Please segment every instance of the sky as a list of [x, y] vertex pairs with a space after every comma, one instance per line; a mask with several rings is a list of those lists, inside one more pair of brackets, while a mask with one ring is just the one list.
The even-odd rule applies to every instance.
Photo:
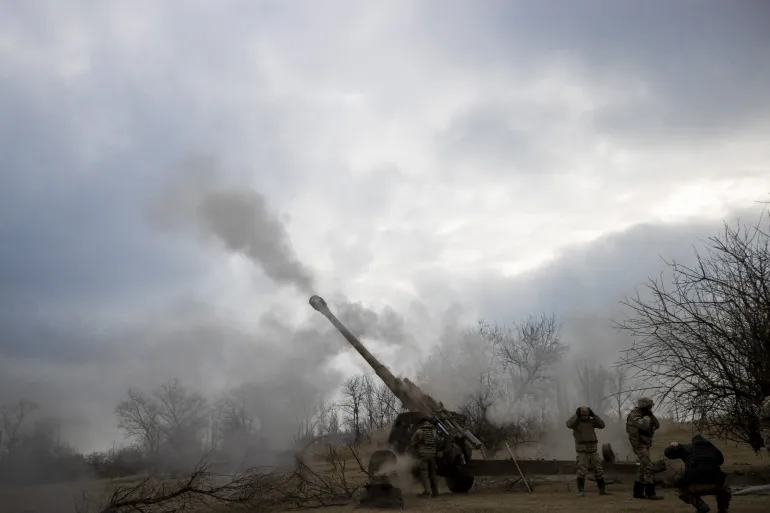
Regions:
[[0, 3], [0, 386], [0, 400], [31, 396], [63, 419], [64, 434], [80, 450], [103, 448], [120, 439], [111, 410], [129, 386], [151, 386], [176, 375], [207, 394], [249, 379], [280, 384], [303, 398], [330, 393], [351, 368], [364, 368], [306, 299], [320, 293], [398, 372], [411, 373], [448, 323], [471, 323], [479, 317], [504, 320], [531, 313], [556, 313], [573, 323], [565, 335], [576, 351], [602, 351], [614, 345], [607, 319], [625, 295], [662, 269], [661, 257], [691, 258], [693, 245], [718, 231], [723, 220], [753, 220], [770, 192], [770, 34], [766, 1], [615, 1], [395, 0], [387, 2], [198, 0], [154, 1], [6, 0]]

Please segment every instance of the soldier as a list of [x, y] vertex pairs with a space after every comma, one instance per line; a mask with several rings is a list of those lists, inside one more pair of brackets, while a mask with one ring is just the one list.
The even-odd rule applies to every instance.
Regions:
[[606, 490], [602, 464], [597, 451], [598, 442], [595, 429], [605, 429], [605, 422], [587, 406], [582, 406], [577, 409], [575, 414], [567, 420], [566, 426], [573, 431], [575, 443], [577, 470], [577, 484], [579, 496], [584, 496], [584, 490], [585, 480], [589, 467], [593, 466], [596, 480], [600, 495], [613, 495]]
[[430, 420], [425, 417], [418, 426], [411, 438], [411, 445], [420, 461], [420, 474], [424, 492], [419, 496], [428, 497], [426, 496], [438, 497], [438, 491], [436, 473], [436, 458], [438, 438], [438, 434], [437, 430]]
[[765, 397], [761, 406], [760, 417], [760, 429], [766, 451], [770, 454], [770, 395]]
[[655, 430], [660, 429], [660, 423], [652, 412], [653, 402], [649, 397], [642, 397], [638, 399], [637, 406], [627, 415], [626, 429], [630, 442], [639, 463], [637, 478], [634, 484], [633, 497], [642, 499], [659, 500], [663, 498], [655, 493], [654, 474], [649, 452]]
[[664, 451], [665, 456], [670, 459], [682, 459], [685, 465], [685, 470], [679, 479], [674, 483], [680, 493], [679, 497], [682, 501], [695, 507], [698, 513], [707, 513], [710, 509], [700, 496], [705, 495], [715, 495], [718, 509], [718, 513], [727, 513], [731, 497], [730, 489], [725, 485], [726, 475], [721, 471], [721, 466], [724, 462], [724, 457], [720, 450], [709, 441], [700, 435], [695, 435], [689, 444], [679, 444], [673, 441]]

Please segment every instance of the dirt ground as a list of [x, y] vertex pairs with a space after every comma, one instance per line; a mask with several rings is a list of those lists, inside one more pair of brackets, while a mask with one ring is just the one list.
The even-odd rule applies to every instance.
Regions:
[[[653, 502], [630, 498], [631, 490], [627, 487], [610, 487], [615, 496], [599, 496], [595, 494], [589, 494], [584, 498], [577, 498], [575, 494], [559, 491], [536, 490], [533, 494], [521, 493], [470, 493], [462, 496], [452, 495], [443, 495], [435, 499], [407, 498], [406, 511], [463, 512], [519, 512], [523, 513], [556, 512], [596, 513], [605, 512], [645, 512], [662, 511], [674, 513], [694, 512], [694, 508], [681, 502], [671, 490], [663, 490], [664, 500]], [[756, 496], [752, 497], [736, 497], [732, 500], [730, 511], [741, 513], [767, 513], [770, 509], [770, 496]], [[329, 512], [357, 511], [362, 512], [383, 510], [355, 509], [351, 506], [342, 508], [327, 508], [322, 511]], [[704, 499], [716, 513], [716, 508], [713, 498], [708, 497]]]
[[[587, 497], [578, 498], [573, 482], [555, 483], [536, 484], [534, 492], [529, 494], [518, 484], [512, 492], [507, 486], [477, 486], [475, 490], [467, 494], [450, 494], [445, 489], [437, 499], [425, 499], [414, 497], [421, 490], [417, 486], [406, 497], [406, 510], [415, 511], [458, 512], [495, 512], [499, 511], [528, 513], [549, 512], [599, 513], [604, 512], [641, 512], [664, 511], [674, 513], [694, 512], [694, 508], [679, 501], [675, 489], [659, 489], [658, 493], [664, 496], [664, 500], [653, 502], [631, 498], [632, 483], [614, 484], [607, 487], [614, 496], [598, 496], [593, 482], [586, 482]], [[714, 441], [725, 456], [726, 464], [722, 467], [726, 472], [768, 466], [770, 462], [765, 451], [758, 455], [747, 446], [725, 441]], [[692, 437], [692, 430], [686, 426], [665, 425], [657, 434], [651, 452], [652, 459], [663, 458], [663, 450], [671, 441], [686, 442]], [[730, 511], [741, 513], [767, 513], [770, 509], [770, 495], [733, 498]], [[351, 511], [364, 512], [384, 511], [372, 509], [355, 509], [354, 504], [349, 506], [324, 508], [324, 512], [344, 512]], [[711, 506], [712, 512], [716, 512], [714, 497], [704, 497], [705, 501]], [[679, 461], [669, 463], [673, 465], [680, 465]], [[618, 455], [622, 460], [627, 455]]]
[[[630, 485], [620, 484], [607, 486], [614, 496], [597, 496], [593, 484], [588, 482], [586, 498], [578, 498], [574, 492], [574, 486], [570, 485], [569, 492], [567, 483], [537, 485], [532, 495], [517, 487], [514, 491], [507, 491], [504, 487], [484, 488], [462, 495], [449, 494], [445, 489], [437, 499], [425, 499], [414, 497], [420, 490], [417, 486], [406, 497], [406, 511], [457, 512], [519, 512], [523, 513], [558, 512], [592, 513], [613, 512], [657, 512], [686, 513], [695, 510], [678, 500], [674, 490], [666, 489], [659, 491], [666, 499], [654, 503], [631, 498]], [[74, 512], [72, 500], [77, 496], [79, 491], [76, 487], [52, 486], [0, 491], [0, 512], [5, 513], [65, 513]], [[770, 509], [770, 496], [753, 496], [749, 497], [734, 497], [730, 511], [741, 513], [767, 513]], [[354, 504], [342, 507], [331, 507], [313, 510], [327, 512], [375, 512], [384, 510], [356, 509]], [[713, 497], [706, 497], [706, 502], [716, 511]], [[244, 513], [249, 510], [238, 509]]]
[[[415, 496], [420, 490], [417, 485], [406, 496], [406, 510], [417, 511], [456, 512], [574, 512], [579, 513], [663, 511], [675, 513], [695, 511], [692, 507], [681, 502], [673, 489], [658, 490], [666, 499], [654, 503], [631, 498], [631, 482], [607, 486], [614, 496], [598, 496], [593, 482], [586, 483], [588, 493], [585, 498], [577, 498], [573, 481], [554, 483], [536, 482], [534, 493], [530, 494], [519, 484], [512, 489], [499, 482], [488, 482], [482, 478], [469, 494], [450, 494], [443, 486], [443, 480], [438, 480], [443, 493], [437, 499], [420, 499]], [[124, 480], [102, 481], [89, 481], [57, 485], [11, 488], [0, 488], [0, 513], [74, 513], [74, 502], [86, 491], [96, 495], [108, 488], [129, 482], [131, 478]], [[749, 447], [724, 441], [716, 441], [725, 456], [726, 464], [722, 467], [726, 472], [761, 467], [770, 469], [768, 456], [764, 451], [758, 457]], [[663, 450], [670, 441], [686, 442], [693, 435], [686, 426], [665, 426], [657, 435], [651, 453], [652, 458], [663, 458]], [[770, 496], [734, 497], [730, 511], [741, 513], [767, 513], [770, 509]], [[345, 474], [352, 482], [366, 479], [350, 456]], [[379, 511], [384, 510], [355, 509], [356, 500], [348, 506], [320, 508], [322, 512]], [[713, 497], [706, 497], [706, 501], [716, 513]], [[620, 459], [625, 459], [625, 455], [619, 454]], [[366, 461], [368, 455], [362, 454]]]

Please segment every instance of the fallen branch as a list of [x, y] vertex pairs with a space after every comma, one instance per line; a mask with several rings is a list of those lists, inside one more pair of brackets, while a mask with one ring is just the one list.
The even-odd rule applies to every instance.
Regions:
[[233, 475], [223, 475], [211, 473], [208, 462], [200, 461], [186, 479], [162, 480], [153, 474], [132, 485], [120, 485], [115, 488], [107, 499], [96, 504], [85, 493], [75, 504], [76, 513], [117, 513], [128, 512], [153, 513], [174, 513], [193, 510], [197, 507], [215, 504], [236, 505], [250, 504], [256, 499], [267, 501], [278, 495], [287, 482], [288, 476], [255, 468], [251, 468]]
[[[314, 508], [334, 506], [342, 506], [348, 504], [356, 492], [361, 488], [363, 483], [352, 482], [348, 474], [348, 467], [347, 462], [339, 449], [329, 444], [325, 446], [324, 452], [320, 464], [323, 468], [315, 469], [302, 458], [297, 458], [296, 465], [295, 484], [283, 494], [283, 500], [297, 508]], [[349, 449], [360, 471], [365, 475], [367, 475], [362, 462], [355, 448], [349, 444], [345, 447]]]

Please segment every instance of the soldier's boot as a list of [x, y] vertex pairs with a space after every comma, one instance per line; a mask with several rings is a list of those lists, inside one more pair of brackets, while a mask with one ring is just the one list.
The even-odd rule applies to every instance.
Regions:
[[718, 513], [727, 513], [732, 496], [729, 489], [725, 489], [716, 494], [716, 501]]
[[578, 477], [576, 480], [577, 484], [578, 494], [580, 497], [584, 497], [584, 493], [585, 479], [584, 477]]
[[661, 496], [656, 494], [655, 485], [654, 483], [644, 484], [644, 490], [646, 497], [646, 499], [651, 500], [661, 500], [664, 498]]
[[690, 497], [689, 503], [695, 507], [697, 513], [707, 513], [710, 511], [710, 507], [706, 504], [700, 496]]
[[606, 483], [604, 478], [597, 478], [596, 481], [599, 490], [599, 494], [602, 495], [612, 495], [612, 493], [607, 491], [606, 488]]
[[430, 482], [429, 477], [426, 472], [421, 472], [420, 479], [424, 491], [416, 496], [422, 498], [426, 497], [430, 497]]
[[641, 482], [637, 481], [634, 482], [633, 494], [633, 498], [640, 499], [644, 499], [646, 498], [644, 494], [644, 486]]
[[434, 478], [430, 480], [431, 493], [431, 497], [435, 498], [439, 496], [438, 487], [437, 482], [435, 478]]

